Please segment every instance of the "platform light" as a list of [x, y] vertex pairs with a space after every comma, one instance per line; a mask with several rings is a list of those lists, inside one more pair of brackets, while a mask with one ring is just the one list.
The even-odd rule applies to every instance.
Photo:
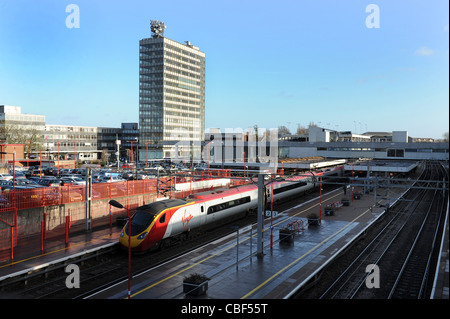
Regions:
[[[128, 292], [127, 296], [129, 300], [131, 297], [131, 232], [130, 211], [129, 207], [127, 207], [128, 225]], [[124, 208], [124, 206], [120, 203], [115, 200], [109, 200], [109, 205], [113, 206], [120, 209]], [[122, 230], [121, 236], [123, 236], [124, 230]]]
[[109, 203], [109, 205], [113, 206], [120, 209], [124, 208], [124, 206], [115, 200], [110, 200]]

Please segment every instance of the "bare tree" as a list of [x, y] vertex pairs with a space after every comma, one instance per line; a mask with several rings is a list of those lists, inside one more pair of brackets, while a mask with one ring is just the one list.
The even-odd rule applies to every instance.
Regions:
[[291, 135], [291, 134], [290, 130], [285, 126], [283, 125], [278, 127], [278, 135], [281, 136]]
[[297, 124], [297, 129], [296, 134], [299, 135], [306, 134], [308, 131], [308, 129], [300, 124]]
[[4, 122], [0, 122], [0, 139], [6, 144], [26, 144], [25, 150], [26, 154], [26, 158], [30, 158], [29, 157], [31, 150], [38, 151], [44, 150], [42, 134], [36, 129], [23, 129], [16, 125], [6, 124], [6, 126]]
[[449, 132], [445, 132], [443, 135], [444, 142], [449, 142]]

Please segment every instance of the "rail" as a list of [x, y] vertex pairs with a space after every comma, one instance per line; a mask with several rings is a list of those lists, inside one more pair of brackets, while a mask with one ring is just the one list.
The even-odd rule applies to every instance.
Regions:
[[[425, 295], [425, 288], [429, 280], [433, 247], [437, 247], [436, 242], [440, 238], [437, 234], [438, 224], [441, 219], [439, 215], [442, 210], [433, 208], [435, 198], [445, 198], [437, 189], [431, 195], [429, 190], [417, 190], [413, 198], [411, 191], [402, 203], [405, 207], [395, 207], [388, 215], [387, 223], [382, 230], [377, 233], [353, 261], [328, 288], [319, 298], [410, 298], [413, 293], [417, 298], [421, 298]], [[373, 274], [366, 269], [367, 265], [377, 265], [383, 280], [383, 286], [378, 289], [364, 289], [367, 279]], [[418, 234], [413, 244], [410, 243], [411, 233]], [[436, 174], [435, 167], [430, 167], [425, 172]], [[420, 239], [425, 233], [430, 240]], [[419, 284], [410, 285], [412, 278]], [[422, 175], [416, 183], [421, 183]], [[425, 199], [425, 195], [430, 199], [430, 203]], [[413, 254], [415, 263], [411, 263]], [[407, 284], [403, 284], [404, 277]], [[432, 247], [431, 251], [427, 246]]]

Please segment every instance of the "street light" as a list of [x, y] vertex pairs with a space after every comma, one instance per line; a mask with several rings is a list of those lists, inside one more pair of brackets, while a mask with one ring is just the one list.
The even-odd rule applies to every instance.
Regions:
[[[134, 153], [133, 144], [134, 140], [138, 145], [138, 138], [136, 137], [133, 138], [135, 139], [130, 140], [131, 144], [131, 161], [133, 164], [135, 168], [136, 166]], [[137, 144], [136, 146], [137, 150], [137, 154], [139, 151], [138, 146]]]
[[73, 141], [74, 145], [74, 167], [76, 170], [77, 166], [77, 162], [78, 158], [77, 153], [76, 143], [79, 141], [75, 140]]
[[[130, 210], [127, 206], [128, 224], [128, 265], [129, 269], [128, 274], [128, 299], [132, 298], [131, 297], [131, 225]], [[125, 208], [123, 205], [115, 200], [110, 200], [108, 204], [117, 208], [121, 209]]]
[[62, 141], [58, 141], [58, 173], [57, 175], [59, 179], [60, 173], [60, 167], [59, 160], [60, 160], [59, 156], [60, 148], [59, 146]]
[[152, 142], [146, 142], [146, 167], [148, 167], [148, 144]]

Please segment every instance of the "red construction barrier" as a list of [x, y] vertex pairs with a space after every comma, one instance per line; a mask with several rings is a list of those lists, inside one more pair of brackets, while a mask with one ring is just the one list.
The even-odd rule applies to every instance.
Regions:
[[[85, 207], [82, 203], [86, 200], [85, 186], [66, 185], [68, 186], [9, 190], [0, 192], [0, 261], [7, 260], [14, 257], [14, 249], [17, 244], [25, 244], [33, 249], [43, 252], [48, 243], [54, 238], [64, 238], [68, 244], [72, 232], [85, 231]], [[182, 192], [176, 192], [172, 187], [179, 183], [188, 183], [202, 180], [202, 174], [205, 180], [217, 178], [210, 176], [229, 177], [231, 171], [212, 171], [210, 172], [187, 172], [181, 176], [142, 180], [108, 183], [94, 183], [92, 189], [92, 199], [91, 222], [95, 222], [96, 226], [106, 225], [113, 226], [113, 220], [118, 216], [124, 215], [126, 211], [111, 207], [105, 200], [121, 197], [124, 201], [124, 206], [129, 207], [132, 211], [139, 206], [150, 203], [162, 196], [161, 191], [166, 191], [165, 195], [174, 198], [182, 198], [194, 193], [214, 189], [210, 187], [199, 189], [190, 188]], [[247, 182], [232, 179], [230, 185], [241, 185]], [[17, 225], [17, 216], [20, 211], [20, 225]], [[34, 211], [29, 209], [46, 207], [43, 209]], [[64, 204], [73, 204], [68, 206]]]

